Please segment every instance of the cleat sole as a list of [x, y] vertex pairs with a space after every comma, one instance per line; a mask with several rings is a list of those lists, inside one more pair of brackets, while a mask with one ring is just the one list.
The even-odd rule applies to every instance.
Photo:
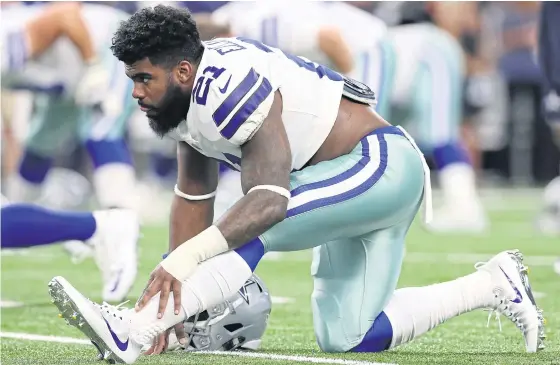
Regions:
[[[90, 339], [99, 352], [98, 357], [99, 360], [105, 360], [112, 364], [125, 362], [113, 353], [105, 343], [96, 333], [80, 312], [78, 307], [65, 291], [63, 285], [55, 277], [49, 282], [48, 287], [49, 293], [54, 303], [60, 312], [59, 317], [65, 318], [68, 324], [74, 326], [83, 333], [86, 337]], [[101, 354], [109, 355], [108, 357]]]
[[521, 252], [516, 249], [507, 252], [511, 255], [510, 256], [515, 262], [517, 266], [521, 279], [523, 285], [528, 295], [530, 300], [534, 307], [537, 313], [539, 323], [538, 328], [538, 332], [539, 336], [537, 342], [537, 352], [545, 348], [544, 342], [546, 338], [545, 329], [544, 329], [546, 322], [543, 316], [543, 311], [538, 307], [531, 288], [528, 275], [529, 271], [528, 268], [523, 265], [523, 256]]

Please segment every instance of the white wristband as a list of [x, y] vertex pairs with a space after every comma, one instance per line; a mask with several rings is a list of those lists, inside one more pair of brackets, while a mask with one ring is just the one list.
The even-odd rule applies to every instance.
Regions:
[[268, 190], [276, 193], [285, 197], [289, 200], [291, 198], [291, 194], [290, 191], [282, 187], [273, 185], [257, 185], [250, 189], [247, 193], [248, 194], [256, 190]]
[[213, 225], [208, 228], [194, 237], [182, 244], [169, 254], [160, 264], [165, 270], [178, 280], [182, 281], [188, 278], [194, 271], [197, 267], [199, 263], [229, 250], [229, 247], [225, 238], [216, 226]]
[[180, 191], [177, 185], [175, 185], [174, 190], [175, 194], [178, 196], [183, 198], [187, 200], [198, 201], [205, 200], [213, 198], [216, 194], [216, 190], [208, 194], [202, 195], [191, 195], [184, 193]]

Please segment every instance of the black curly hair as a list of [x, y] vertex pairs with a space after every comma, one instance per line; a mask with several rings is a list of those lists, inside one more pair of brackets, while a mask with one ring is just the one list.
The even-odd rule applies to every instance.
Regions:
[[155, 8], [146, 7], [138, 11], [127, 20], [122, 22], [112, 38], [111, 50], [118, 59], [126, 64], [130, 65], [147, 57], [152, 64], [169, 68], [173, 67], [183, 60], [195, 63], [199, 62], [204, 50], [196, 24], [188, 10], [158, 4]]

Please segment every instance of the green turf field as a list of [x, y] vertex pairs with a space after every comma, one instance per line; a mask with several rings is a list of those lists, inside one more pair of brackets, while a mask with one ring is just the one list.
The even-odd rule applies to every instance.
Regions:
[[[320, 353], [314, 339], [310, 302], [312, 283], [310, 276], [310, 253], [306, 252], [282, 255], [262, 262], [257, 272], [266, 281], [272, 296], [285, 303], [274, 304], [269, 324], [260, 353], [267, 354], [262, 358], [236, 357], [218, 355], [176, 353], [140, 358], [139, 364], [244, 364], [268, 364], [294, 361], [290, 356], [299, 356], [300, 363], [362, 364], [367, 363], [419, 364], [560, 364], [560, 277], [553, 272], [552, 266], [555, 256], [560, 256], [560, 239], [544, 238], [533, 233], [531, 222], [538, 205], [538, 195], [502, 191], [498, 193], [489, 192], [485, 201], [491, 212], [493, 226], [491, 234], [479, 237], [449, 236], [434, 236], [424, 232], [418, 225], [414, 226], [407, 240], [408, 249], [399, 286], [416, 286], [449, 280], [472, 271], [475, 262], [485, 260], [501, 250], [519, 248], [526, 257], [525, 264], [531, 267], [530, 279], [538, 301], [548, 321], [546, 349], [538, 354], [525, 354], [522, 336], [512, 323], [502, 318], [503, 331], [499, 333], [498, 324], [494, 320], [486, 327], [487, 312], [478, 311], [453, 319], [410, 344], [382, 354], [342, 354], [332, 355]], [[72, 264], [60, 247], [53, 246], [14, 254], [2, 252], [2, 305], [20, 302], [24, 306], [2, 309], [1, 363], [6, 364], [96, 364], [94, 347], [81, 344], [38, 341], [31, 335], [58, 336], [47, 339], [59, 341], [69, 338], [84, 340], [80, 332], [59, 319], [47, 293], [47, 284], [53, 276], [62, 275], [85, 294], [99, 301], [100, 278], [92, 260], [76, 265]], [[167, 247], [166, 228], [151, 227], [143, 230], [144, 236], [140, 244], [141, 252], [140, 274], [130, 299], [134, 302], [150, 273]], [[32, 338], [25, 340], [5, 336]]]

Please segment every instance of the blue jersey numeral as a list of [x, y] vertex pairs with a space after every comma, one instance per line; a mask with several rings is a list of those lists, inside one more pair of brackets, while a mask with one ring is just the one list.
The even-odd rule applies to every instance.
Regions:
[[209, 66], [204, 69], [203, 74], [196, 82], [192, 92], [192, 100], [200, 105], [206, 105], [208, 95], [210, 86], [213, 80], [217, 79], [225, 70], [224, 68], [218, 68], [213, 66]]

